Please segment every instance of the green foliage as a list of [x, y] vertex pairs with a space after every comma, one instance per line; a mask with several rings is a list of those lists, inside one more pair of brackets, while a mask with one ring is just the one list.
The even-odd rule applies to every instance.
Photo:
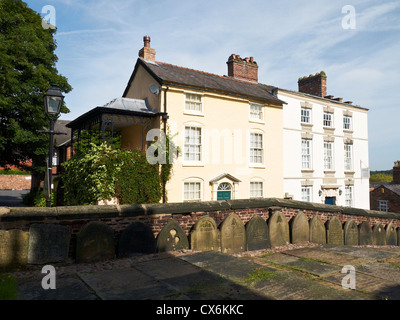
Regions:
[[370, 177], [370, 182], [391, 182], [393, 179], [393, 175], [389, 174], [379, 173], [375, 173], [377, 174], [371, 174]]
[[[22, 0], [0, 0], [0, 167], [6, 164], [19, 166], [27, 160], [32, 158], [33, 166], [25, 169], [37, 174], [45, 170], [45, 159], [48, 152], [48, 134], [37, 134], [36, 130], [42, 130], [50, 124], [44, 113], [43, 96], [52, 83], [57, 84], [63, 92], [68, 93], [72, 89], [64, 76], [59, 75], [56, 67], [57, 57], [54, 52], [57, 46], [53, 35], [56, 30], [43, 28], [41, 15], [29, 8]], [[61, 108], [63, 113], [69, 112], [65, 105]]]
[[7, 169], [4, 169], [0, 170], [0, 175], [30, 175], [30, 172], [23, 170], [17, 170]]
[[1, 274], [0, 275], [0, 301], [3, 300], [17, 300], [18, 298], [17, 282], [16, 281], [11, 275]]
[[87, 153], [91, 148], [92, 144], [99, 146], [105, 141], [111, 141], [113, 148], [117, 149], [121, 149], [121, 137], [120, 133], [114, 132], [112, 136], [110, 131], [105, 131], [104, 136], [100, 131], [96, 130], [82, 130], [80, 134], [79, 141], [75, 141], [73, 145], [73, 149], [78, 153]]
[[64, 181], [64, 203], [67, 205], [84, 205], [95, 204], [98, 200], [111, 199], [116, 196], [121, 204], [128, 203], [146, 203], [159, 202], [161, 195], [161, 182], [158, 170], [158, 165], [150, 165], [147, 161], [146, 157], [139, 150], [122, 150], [114, 148], [104, 143], [97, 145], [94, 143], [90, 143], [90, 147], [86, 149], [86, 152], [80, 152], [68, 161], [64, 163], [65, 168]]

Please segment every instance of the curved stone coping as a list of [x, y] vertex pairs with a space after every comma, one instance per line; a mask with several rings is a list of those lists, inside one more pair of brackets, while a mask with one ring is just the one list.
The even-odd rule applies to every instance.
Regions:
[[144, 204], [100, 206], [71, 206], [47, 208], [39, 207], [20, 207], [10, 208], [0, 207], [0, 222], [15, 221], [20, 220], [41, 221], [47, 219], [54, 219], [58, 220], [67, 219], [101, 218], [124, 217], [131, 217], [143, 215], [174, 214], [189, 214], [193, 212], [202, 212], [219, 211], [243, 209], [267, 208], [273, 211], [288, 208], [303, 210], [308, 210], [318, 212], [327, 212], [343, 214], [353, 216], [361, 216], [384, 219], [393, 219], [400, 220], [400, 213], [384, 212], [337, 206], [274, 198], [262, 198], [260, 199], [243, 199], [218, 201], [196, 202], [173, 203], [159, 204]]

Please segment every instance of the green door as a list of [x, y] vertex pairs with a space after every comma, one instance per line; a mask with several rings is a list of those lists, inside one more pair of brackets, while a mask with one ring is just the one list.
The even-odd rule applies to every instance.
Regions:
[[231, 200], [231, 185], [227, 183], [222, 183], [218, 186], [217, 195], [217, 200]]
[[217, 200], [230, 200], [231, 198], [231, 191], [218, 191], [217, 196]]

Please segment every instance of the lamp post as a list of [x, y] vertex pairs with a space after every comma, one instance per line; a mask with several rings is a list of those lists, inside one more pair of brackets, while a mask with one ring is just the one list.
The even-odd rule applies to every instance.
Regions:
[[49, 150], [47, 173], [48, 197], [46, 203], [47, 207], [51, 207], [51, 196], [52, 174], [52, 163], [54, 143], [53, 138], [54, 134], [58, 134], [54, 131], [54, 125], [60, 113], [64, 98], [60, 90], [56, 85], [52, 84], [44, 96], [45, 112], [50, 121], [50, 129], [47, 133], [50, 135]]

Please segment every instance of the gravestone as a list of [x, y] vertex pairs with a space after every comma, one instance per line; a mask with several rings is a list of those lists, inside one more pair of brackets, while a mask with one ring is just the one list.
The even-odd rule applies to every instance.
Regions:
[[264, 219], [257, 215], [255, 215], [245, 224], [246, 236], [246, 247], [248, 251], [259, 250], [270, 248], [270, 242], [268, 225]]
[[225, 253], [230, 253], [241, 252], [245, 251], [246, 246], [245, 241], [246, 243], [245, 229], [244, 225], [239, 216], [231, 212], [224, 220], [221, 224], [220, 230], [221, 232], [221, 251]]
[[220, 232], [217, 227], [216, 223], [214, 219], [208, 216], [204, 216], [199, 219], [195, 223], [191, 232], [190, 233], [190, 241], [191, 249], [199, 251], [219, 251], [221, 246], [220, 245]]
[[68, 257], [69, 248], [71, 236], [71, 230], [68, 226], [64, 226], [55, 224], [34, 224], [30, 226], [29, 233], [28, 262], [30, 264], [44, 264], [65, 261]]
[[22, 266], [27, 264], [28, 250], [29, 236], [29, 232], [24, 232], [20, 230], [10, 230], [8, 231], [0, 230], [0, 270], [2, 270], [18, 266]]
[[372, 245], [373, 243], [372, 230], [370, 225], [367, 221], [363, 221], [359, 226], [359, 245]]
[[156, 252], [156, 241], [153, 233], [150, 227], [143, 223], [139, 221], [135, 221], [128, 226], [121, 234], [119, 238], [118, 245], [118, 250], [117, 254], [118, 258], [122, 258], [129, 257], [133, 256], [137, 254], [154, 253]]
[[268, 225], [270, 234], [270, 238], [271, 246], [273, 247], [286, 245], [290, 243], [289, 226], [287, 220], [281, 211], [277, 211], [273, 213], [273, 215], [269, 218], [268, 223]]
[[374, 225], [372, 229], [372, 244], [375, 245], [386, 245], [386, 233], [384, 228], [382, 224], [380, 223], [378, 223]]
[[386, 227], [386, 243], [387, 245], [391, 245], [393, 246], [397, 245], [397, 236], [396, 229], [393, 223], [391, 221]]
[[297, 243], [301, 243], [308, 242], [310, 237], [309, 232], [309, 224], [308, 220], [306, 216], [303, 212], [299, 212], [290, 222], [290, 229], [291, 243], [295, 244]]
[[88, 223], [81, 228], [77, 235], [76, 252], [76, 258], [77, 262], [83, 262], [87, 263], [111, 259], [115, 258], [115, 246], [114, 233], [113, 229], [106, 224], [102, 222], [97, 221], [93, 221]]
[[326, 229], [324, 224], [319, 216], [315, 215], [310, 221], [309, 224], [310, 242], [320, 244], [326, 244]]
[[189, 249], [189, 244], [188, 239], [185, 233], [182, 229], [177, 221], [171, 219], [163, 228], [160, 232], [157, 237], [156, 246], [158, 252], [176, 251], [178, 250]]
[[400, 227], [398, 227], [397, 230], [397, 246], [400, 246]]
[[326, 223], [326, 228], [327, 242], [328, 244], [343, 245], [344, 241], [342, 225], [338, 217], [334, 216]]
[[355, 246], [359, 244], [359, 233], [357, 223], [353, 220], [351, 219], [346, 222], [344, 228], [344, 244], [347, 245]]

